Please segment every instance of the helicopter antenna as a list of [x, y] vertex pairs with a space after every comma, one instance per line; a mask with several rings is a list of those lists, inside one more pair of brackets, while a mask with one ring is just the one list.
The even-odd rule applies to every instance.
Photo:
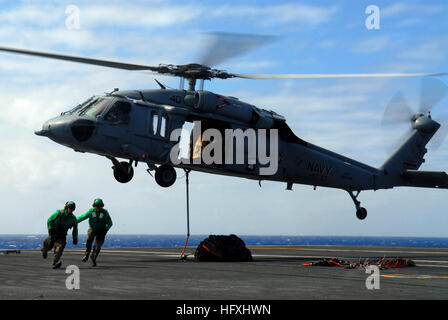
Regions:
[[105, 92], [105, 94], [110, 95], [115, 92], [119, 91], [119, 88], [114, 88], [111, 92], [107, 93], [109, 92]]
[[167, 88], [165, 86], [156, 79], [154, 79], [157, 84], [161, 87], [161, 89], [165, 90]]

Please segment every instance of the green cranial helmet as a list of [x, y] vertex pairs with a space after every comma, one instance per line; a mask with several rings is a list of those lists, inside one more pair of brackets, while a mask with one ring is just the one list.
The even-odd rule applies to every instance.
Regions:
[[94, 200], [93, 205], [95, 207], [104, 207], [104, 203], [103, 203], [102, 199], [98, 198]]
[[67, 203], [66, 201], [65, 208], [71, 208], [73, 212], [75, 210], [76, 206], [74, 202], [72, 201], [68, 201]]

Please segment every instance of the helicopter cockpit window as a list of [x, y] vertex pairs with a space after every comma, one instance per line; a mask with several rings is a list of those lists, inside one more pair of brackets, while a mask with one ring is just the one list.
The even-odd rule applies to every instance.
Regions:
[[115, 125], [124, 124], [128, 124], [130, 120], [131, 104], [121, 101], [117, 101], [111, 108], [104, 118], [106, 121], [110, 122]]
[[87, 107], [94, 103], [98, 98], [98, 97], [93, 96], [91, 97], [82, 103], [77, 105], [77, 106], [68, 111], [63, 112], [62, 115], [67, 114], [72, 114], [77, 111]]
[[85, 110], [84, 109], [84, 114], [85, 114], [96, 117], [110, 105], [110, 99], [99, 98], [96, 102], [92, 104]]

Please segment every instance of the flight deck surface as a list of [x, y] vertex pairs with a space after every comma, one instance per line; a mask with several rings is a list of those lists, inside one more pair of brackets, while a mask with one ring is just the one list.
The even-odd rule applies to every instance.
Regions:
[[[53, 253], [49, 252], [48, 259], [43, 259], [40, 250], [23, 250], [19, 253], [0, 254], [0, 299], [89, 299], [190, 300], [317, 300], [325, 299], [352, 300], [403, 300], [448, 299], [448, 248], [424, 247], [331, 246], [330, 246], [250, 246], [254, 262], [193, 262], [194, 247], [187, 247], [188, 259], [180, 260], [181, 248], [152, 247], [140, 248], [104, 248], [98, 259], [98, 267], [93, 267], [90, 262], [81, 262], [83, 249], [66, 249], [63, 256], [61, 269], [53, 270], [51, 264]], [[380, 269], [378, 275], [367, 273], [365, 268], [348, 269], [340, 267], [305, 266], [304, 263], [319, 260], [324, 257], [330, 258], [351, 259], [372, 257], [409, 258], [415, 262], [416, 267]], [[79, 272], [79, 289], [73, 288], [76, 284], [74, 279], [76, 267]], [[377, 288], [365, 284], [376, 280]]]

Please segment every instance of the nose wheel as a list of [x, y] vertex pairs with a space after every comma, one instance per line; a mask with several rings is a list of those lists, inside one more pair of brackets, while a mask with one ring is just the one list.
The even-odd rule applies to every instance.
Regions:
[[133, 177], [134, 173], [134, 168], [133, 170], [132, 164], [124, 161], [120, 162], [114, 158], [112, 157], [108, 157], [113, 163], [112, 170], [113, 168], [113, 174], [116, 180], [121, 183], [126, 183], [130, 181]]
[[359, 197], [360, 191], [357, 191], [356, 195], [353, 194], [353, 191], [348, 191], [355, 205], [356, 209], [356, 217], [361, 220], [364, 220], [367, 216], [367, 210], [363, 207], [359, 206], [361, 205], [360, 201], [357, 200], [358, 195]]

